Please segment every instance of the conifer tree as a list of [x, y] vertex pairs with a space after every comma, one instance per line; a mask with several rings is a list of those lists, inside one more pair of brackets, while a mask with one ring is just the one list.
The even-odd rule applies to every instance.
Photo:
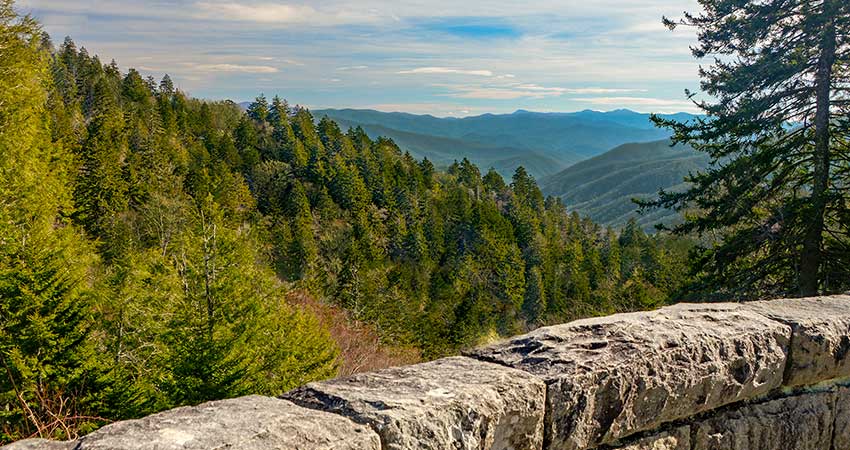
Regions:
[[720, 240], [700, 250], [697, 267], [704, 289], [728, 296], [730, 292], [752, 297], [786, 294], [811, 295], [848, 288], [847, 252], [850, 228], [847, 219], [847, 147], [850, 122], [846, 120], [850, 88], [850, 3], [843, 0], [779, 0], [756, 2], [701, 0], [702, 14], [686, 14], [680, 21], [664, 20], [669, 27], [686, 26], [697, 28], [700, 43], [692, 49], [695, 58], [715, 58], [712, 65], [702, 68], [702, 90], [715, 100], [696, 101], [707, 117], [684, 123], [654, 117], [655, 122], [674, 130], [674, 143], [686, 143], [710, 155], [716, 163], [708, 170], [689, 177], [692, 187], [683, 193], [663, 192], [659, 200], [643, 205], [697, 209], [675, 231], [682, 234], [720, 235]]
[[265, 96], [262, 94], [256, 98], [254, 102], [249, 105], [247, 113], [250, 118], [259, 123], [263, 123], [268, 121], [270, 114], [270, 110], [268, 102]]
[[88, 334], [94, 319], [85, 283], [86, 272], [95, 260], [86, 242], [62, 213], [71, 209], [69, 191], [70, 161], [64, 149], [52, 143], [47, 111], [48, 57], [41, 45], [41, 30], [29, 16], [17, 17], [10, 0], [1, 0], [0, 5], [0, 306], [0, 442], [35, 435], [61, 438], [97, 423], [95, 406], [104, 397], [103, 366]]
[[492, 168], [488, 172], [483, 178], [483, 182], [486, 189], [491, 192], [497, 195], [502, 194], [507, 187], [505, 182], [501, 175]]
[[[283, 300], [281, 289], [257, 261], [259, 257], [255, 243], [245, 230], [234, 231], [224, 226], [221, 209], [209, 196], [197, 207], [191, 229], [183, 236], [177, 262], [178, 272], [184, 291], [169, 325], [169, 393], [173, 404], [192, 404], [206, 400], [255, 393], [275, 394], [291, 388], [306, 380], [332, 376], [335, 371], [336, 348], [327, 341], [327, 336], [316, 324], [291, 311]], [[301, 340], [297, 357], [291, 353]], [[297, 374], [297, 377], [283, 376], [287, 373]]]
[[170, 98], [175, 92], [175, 87], [173, 82], [171, 78], [168, 74], [165, 74], [162, 79], [159, 86], [159, 93], [166, 98]]
[[260, 159], [260, 140], [256, 128], [244, 116], [234, 131], [235, 142], [238, 149], [242, 169], [249, 172]]
[[269, 112], [269, 121], [273, 123], [277, 123], [281, 122], [286, 121], [288, 122], [291, 112], [291, 108], [286, 100], [282, 99], [277, 95], [275, 95], [272, 101]]
[[94, 116], [88, 127], [87, 138], [79, 151], [80, 168], [76, 181], [74, 195], [77, 208], [74, 216], [93, 238], [108, 239], [110, 231], [114, 230], [116, 215], [127, 209], [127, 181], [124, 177], [123, 163], [128, 154], [124, 116], [113, 95], [106, 79], [101, 77], [95, 87], [93, 111]]
[[546, 298], [542, 272], [538, 267], [531, 268], [526, 276], [526, 290], [522, 308], [529, 325], [534, 326], [541, 323], [546, 310]]
[[309, 201], [302, 183], [297, 180], [292, 184], [289, 196], [292, 240], [290, 251], [293, 273], [297, 279], [308, 281], [316, 274], [314, 273], [318, 251], [313, 234], [313, 221]]

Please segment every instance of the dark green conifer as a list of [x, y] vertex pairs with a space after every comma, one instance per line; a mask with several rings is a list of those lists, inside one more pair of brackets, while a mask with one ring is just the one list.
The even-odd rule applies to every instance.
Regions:
[[848, 243], [846, 175], [848, 132], [846, 109], [850, 60], [850, 3], [843, 0], [742, 2], [735, 0], [703, 0], [700, 14], [688, 14], [680, 21], [664, 20], [669, 27], [685, 26], [697, 28], [700, 43], [692, 49], [695, 58], [712, 58], [713, 64], [703, 67], [701, 89], [713, 99], [695, 102], [708, 116], [684, 124], [655, 117], [656, 123], [674, 130], [674, 143], [686, 143], [710, 155], [717, 162], [712, 168], [689, 177], [690, 190], [662, 193], [660, 199], [643, 205], [695, 209], [685, 222], [673, 228], [677, 233], [719, 237], [701, 248], [695, 260], [703, 289], [728, 298], [732, 294], [750, 297], [787, 294], [810, 295], [847, 289], [848, 265], [833, 263], [846, 260]]

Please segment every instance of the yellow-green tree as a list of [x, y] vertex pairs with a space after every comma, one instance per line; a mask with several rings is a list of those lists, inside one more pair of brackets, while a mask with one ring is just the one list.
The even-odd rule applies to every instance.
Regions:
[[67, 438], [97, 421], [98, 396], [108, 392], [101, 384], [101, 365], [88, 333], [92, 323], [87, 277], [93, 256], [84, 240], [65, 217], [71, 210], [69, 183], [69, 158], [61, 147], [52, 142], [46, 106], [49, 86], [48, 55], [41, 47], [42, 33], [31, 17], [17, 17], [10, 0], [2, 0], [0, 8], [0, 375], [0, 442], [31, 435]]

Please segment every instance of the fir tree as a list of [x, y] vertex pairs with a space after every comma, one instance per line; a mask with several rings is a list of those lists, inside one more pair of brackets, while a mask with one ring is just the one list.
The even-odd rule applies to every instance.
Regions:
[[662, 193], [659, 200], [643, 206], [692, 207], [698, 211], [673, 229], [679, 233], [717, 234], [720, 240], [700, 250], [696, 268], [706, 289], [727, 297], [731, 293], [754, 297], [785, 294], [812, 295], [846, 289], [847, 266], [834, 263], [847, 260], [848, 238], [846, 176], [848, 129], [846, 114], [850, 57], [850, 4], [843, 0], [742, 2], [733, 0], [699, 1], [705, 11], [697, 15], [688, 14], [680, 21], [664, 20], [672, 29], [679, 25], [696, 27], [700, 42], [692, 51], [696, 58], [715, 57], [713, 65], [701, 69], [702, 90], [716, 100], [696, 102], [708, 116], [685, 124], [655, 117], [656, 123], [674, 129], [674, 143], [686, 143], [709, 154], [715, 161], [714, 167], [688, 178], [693, 187], [682, 193]]
[[0, 4], [0, 142], [0, 230], [0, 372], [0, 442], [33, 435], [62, 438], [98, 423], [98, 409], [107, 410], [102, 403], [108, 389], [101, 360], [88, 334], [94, 321], [86, 288], [86, 273], [95, 259], [83, 237], [62, 215], [71, 208], [68, 188], [70, 173], [69, 159], [63, 148], [52, 142], [47, 110], [48, 56], [43, 50], [41, 30], [29, 16], [17, 17], [10, 0], [3, 0]]

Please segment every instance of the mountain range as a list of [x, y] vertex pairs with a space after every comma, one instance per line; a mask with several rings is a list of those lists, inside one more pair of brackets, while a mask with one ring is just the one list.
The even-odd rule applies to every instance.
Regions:
[[[519, 110], [509, 114], [489, 114], [460, 118], [360, 109], [321, 109], [312, 111], [316, 120], [326, 116], [337, 122], [343, 129], [360, 126], [373, 138], [380, 136], [390, 137], [402, 148], [418, 158], [428, 157], [437, 167], [445, 167], [457, 160], [467, 158], [486, 172], [491, 167], [509, 181], [517, 167], [522, 166], [537, 179], [544, 194], [560, 197], [568, 208], [599, 223], [619, 227], [634, 216], [645, 230], [651, 230], [656, 223], [671, 223], [679, 216], [670, 210], [658, 210], [639, 215], [632, 199], [654, 197], [660, 189], [675, 190], [684, 188], [683, 178], [690, 172], [706, 168], [710, 161], [705, 155], [685, 146], [670, 147], [669, 130], [657, 128], [649, 119], [649, 115], [625, 109], [603, 112], [589, 110], [567, 113], [548, 113]], [[688, 121], [697, 117], [686, 112], [661, 116], [681, 121]]]
[[[316, 119], [327, 115], [343, 127], [360, 126], [372, 137], [382, 135], [392, 138], [401, 147], [418, 157], [426, 157], [439, 166], [445, 166], [465, 157], [485, 171], [492, 167], [508, 179], [520, 165], [538, 179], [554, 174], [578, 162], [596, 156], [624, 143], [656, 141], [670, 137], [669, 131], [656, 128], [649, 119], [649, 115], [622, 109], [608, 112], [601, 112], [588, 110], [570, 113], [545, 113], [520, 110], [510, 114], [487, 114], [462, 118], [439, 118], [433, 116], [359, 109], [326, 109], [312, 111]], [[695, 116], [684, 113], [664, 116], [688, 121]]]
[[622, 145], [600, 155], [578, 163], [554, 175], [542, 178], [539, 183], [545, 195], [559, 196], [568, 208], [599, 223], [619, 227], [634, 217], [644, 229], [652, 229], [656, 223], [670, 224], [679, 217], [674, 211], [660, 209], [639, 215], [632, 198], [654, 198], [659, 190], [674, 191], [684, 189], [687, 185], [682, 181], [689, 173], [707, 168], [710, 163], [710, 157], [685, 145], [671, 146], [669, 139], [646, 143], [634, 143]]

